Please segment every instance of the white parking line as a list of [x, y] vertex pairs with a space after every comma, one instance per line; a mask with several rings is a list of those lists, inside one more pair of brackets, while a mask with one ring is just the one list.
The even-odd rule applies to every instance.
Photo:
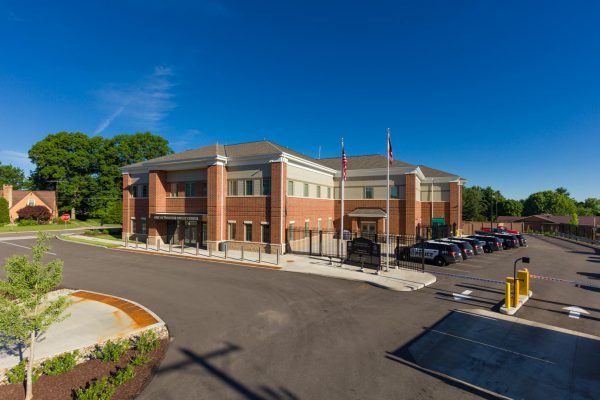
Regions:
[[[0, 243], [5, 244], [11, 245], [23, 248], [30, 249], [31, 249], [30, 247], [17, 244], [8, 242], [6, 241], [0, 241]], [[46, 252], [44, 253], [52, 255], [57, 256], [57, 254], [55, 253], [50, 252]]]

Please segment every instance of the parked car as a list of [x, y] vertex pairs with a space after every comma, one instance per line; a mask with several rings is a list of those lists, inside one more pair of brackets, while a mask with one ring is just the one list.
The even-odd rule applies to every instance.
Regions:
[[468, 237], [452, 237], [449, 239], [455, 240], [466, 241], [470, 243], [473, 249], [474, 254], [477, 255], [481, 254], [485, 252], [484, 247], [484, 243], [477, 239]]
[[503, 239], [503, 243], [504, 249], [517, 248], [519, 247], [519, 241], [517, 237], [515, 235], [509, 234], [496, 233], [495, 236], [501, 239]]
[[[403, 260], [420, 261], [423, 257], [426, 262], [431, 263], [437, 266], [444, 266], [453, 263], [457, 263], [463, 260], [460, 248], [455, 243], [449, 243], [429, 241], [422, 244], [418, 243], [409, 247], [396, 247], [396, 255], [399, 259]], [[422, 248], [424, 248], [424, 258], [422, 255]]]
[[456, 244], [460, 249], [462, 254], [463, 259], [465, 260], [474, 256], [475, 254], [473, 248], [469, 242], [463, 240], [459, 240], [446, 238], [444, 239], [439, 240], [443, 242], [448, 242]]
[[468, 236], [483, 241], [489, 246], [490, 252], [496, 251], [503, 250], [503, 248], [502, 239], [500, 239], [494, 236], [488, 234], [486, 235], [477, 234], [477, 235]]
[[523, 234], [516, 234], [515, 236], [517, 237], [519, 241], [519, 245], [522, 247], [528, 247], [528, 245], [527, 240]]

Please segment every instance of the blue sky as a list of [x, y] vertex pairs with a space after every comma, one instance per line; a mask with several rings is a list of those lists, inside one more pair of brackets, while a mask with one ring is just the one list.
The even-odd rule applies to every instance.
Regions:
[[167, 137], [176, 151], [214, 143], [235, 143], [266, 138], [316, 157], [320, 145], [322, 157], [338, 156], [340, 137], [344, 136], [348, 155], [386, 153], [385, 128], [391, 127], [395, 158], [459, 173], [473, 185], [493, 186], [509, 197], [522, 198], [532, 192], [564, 186], [578, 199], [600, 196], [600, 3], [591, 1], [329, 1], [179, 1], [174, 5], [156, 1], [50, 2], [0, 1], [0, 161], [30, 168], [25, 154], [31, 145], [48, 134], [60, 131], [78, 131], [106, 136], [149, 130]]

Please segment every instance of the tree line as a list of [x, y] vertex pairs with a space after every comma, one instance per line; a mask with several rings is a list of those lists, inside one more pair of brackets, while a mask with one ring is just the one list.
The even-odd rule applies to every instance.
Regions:
[[564, 187], [560, 187], [555, 190], [550, 190], [533, 193], [524, 199], [520, 200], [505, 198], [500, 192], [489, 187], [484, 188], [477, 186], [463, 188], [463, 219], [470, 221], [486, 221], [495, 220], [499, 215], [508, 216], [527, 216], [540, 214], [589, 216], [600, 215], [600, 198], [588, 198], [581, 202], [576, 201]]
[[48, 190], [56, 190], [59, 213], [68, 212], [75, 208], [77, 218], [101, 218], [108, 223], [120, 223], [122, 216], [122, 179], [120, 167], [173, 153], [165, 138], [150, 133], [122, 134], [109, 138], [98, 136], [91, 136], [78, 132], [60, 132], [47, 136], [33, 145], [27, 154], [36, 168], [27, 177], [22, 169], [11, 165], [0, 165], [0, 184], [12, 184], [15, 189]]

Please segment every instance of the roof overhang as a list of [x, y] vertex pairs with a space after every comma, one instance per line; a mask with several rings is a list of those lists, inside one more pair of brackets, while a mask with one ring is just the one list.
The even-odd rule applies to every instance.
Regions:
[[387, 216], [386, 212], [381, 209], [377, 208], [357, 208], [348, 214], [348, 216], [352, 217], [371, 218], [386, 218]]

